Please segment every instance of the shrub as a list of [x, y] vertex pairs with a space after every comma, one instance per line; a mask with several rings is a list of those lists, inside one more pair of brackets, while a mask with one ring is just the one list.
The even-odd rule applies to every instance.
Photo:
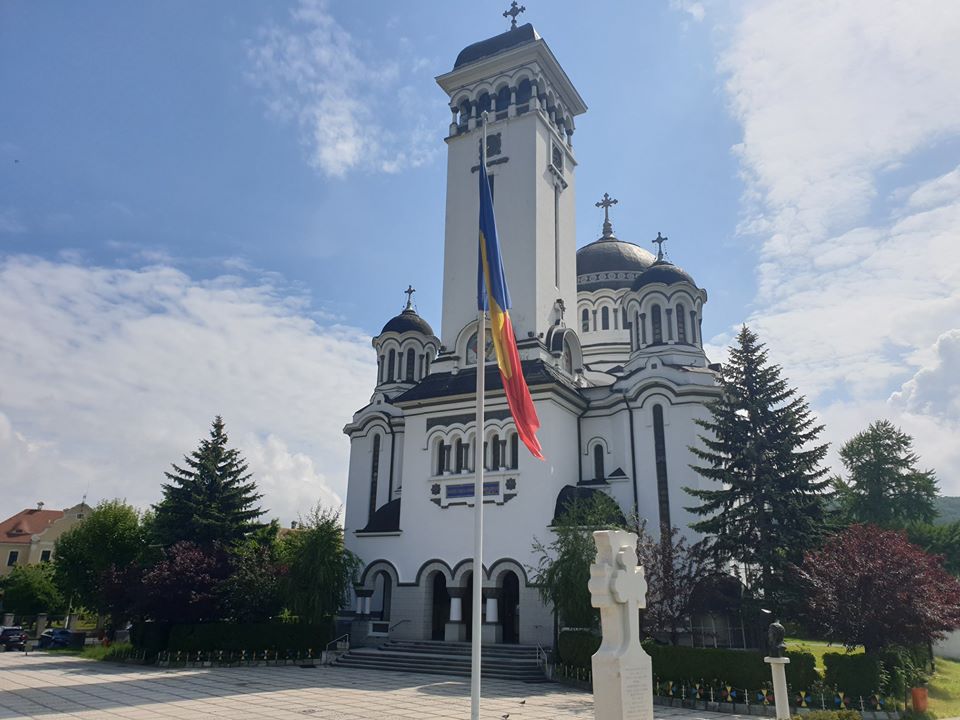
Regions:
[[287, 623], [260, 623], [254, 624], [206, 623], [189, 625], [175, 625], [171, 628], [167, 649], [173, 651], [216, 651], [305, 650], [310, 649], [321, 651], [333, 636], [331, 624]]
[[[759, 653], [752, 651], [655, 645], [651, 644], [644, 646], [652, 660], [654, 674], [663, 679], [694, 683], [702, 680], [707, 682], [718, 681], [740, 688], [759, 689], [769, 684], [771, 680], [770, 668]], [[808, 688], [819, 679], [815, 666], [815, 658], [811, 653], [787, 652], [791, 662], [786, 666], [787, 680], [792, 687], [798, 689]]]
[[566, 630], [561, 632], [558, 641], [558, 653], [560, 661], [566, 664], [583, 668], [591, 668], [591, 656], [596, 652], [600, 645], [602, 637], [587, 630]]
[[130, 640], [136, 649], [145, 651], [149, 655], [154, 655], [158, 652], [167, 649], [171, 627], [171, 623], [157, 622], [141, 622], [133, 623], [130, 632]]
[[85, 647], [81, 653], [83, 657], [96, 660], [111, 660], [128, 653], [133, 650], [133, 645], [129, 643], [115, 643], [108, 646], [99, 645], [89, 646]]
[[862, 720], [861, 712], [853, 710], [841, 710], [837, 711], [819, 710], [796, 716], [792, 720]]
[[904, 649], [896, 649], [873, 655], [848, 655], [837, 653], [828, 653], [824, 655], [825, 670], [825, 683], [829, 686], [835, 687], [850, 695], [865, 697], [874, 693], [890, 696], [902, 697], [908, 689], [922, 681], [924, 673], [922, 657], [918, 660], [915, 652]]

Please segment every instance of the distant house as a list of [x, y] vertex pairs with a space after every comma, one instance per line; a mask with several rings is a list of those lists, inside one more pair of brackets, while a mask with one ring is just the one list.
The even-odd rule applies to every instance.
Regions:
[[7, 575], [17, 566], [45, 562], [52, 559], [56, 539], [91, 512], [91, 508], [83, 502], [65, 510], [45, 510], [42, 503], [38, 503], [37, 508], [26, 509], [0, 522], [0, 577]]

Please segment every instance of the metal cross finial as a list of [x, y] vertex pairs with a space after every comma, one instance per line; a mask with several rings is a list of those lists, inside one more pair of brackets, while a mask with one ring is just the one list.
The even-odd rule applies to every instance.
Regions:
[[510, 9], [503, 13], [504, 18], [511, 17], [511, 30], [517, 28], [517, 17], [526, 10], [525, 6], [518, 6], [517, 0], [513, 0]]
[[408, 288], [404, 292], [408, 297], [406, 305], [405, 310], [412, 310], [412, 297], [416, 290], [411, 286], [413, 285], [408, 285]]
[[658, 230], [658, 237], [651, 242], [658, 245], [657, 261], [663, 261], [663, 253], [662, 244], [668, 240], [668, 237], [663, 237]]
[[609, 220], [609, 208], [614, 205], [618, 204], [618, 200], [611, 198], [608, 193], [604, 193], [602, 200], [594, 204], [596, 207], [604, 209], [603, 238], [609, 238], [613, 237], [612, 226]]

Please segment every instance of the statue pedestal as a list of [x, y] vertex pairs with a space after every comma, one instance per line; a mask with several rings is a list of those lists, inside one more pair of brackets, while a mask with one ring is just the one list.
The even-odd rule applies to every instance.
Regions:
[[763, 660], [771, 666], [776, 715], [777, 720], [790, 720], [789, 699], [785, 671], [785, 667], [791, 660], [785, 657], [765, 657]]
[[638, 609], [645, 607], [646, 584], [642, 568], [637, 565], [636, 547], [637, 535], [622, 531], [598, 531], [593, 533], [597, 549], [596, 562], [592, 565], [589, 586], [593, 606], [600, 609], [603, 638], [599, 649], [592, 659], [595, 720], [653, 720], [653, 697], [651, 660], [640, 644]]

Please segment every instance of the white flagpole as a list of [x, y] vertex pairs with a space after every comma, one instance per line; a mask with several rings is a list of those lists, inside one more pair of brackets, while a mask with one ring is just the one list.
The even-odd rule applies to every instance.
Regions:
[[[471, 720], [480, 720], [482, 614], [483, 610], [482, 589], [484, 576], [482, 558], [483, 523], [484, 449], [484, 410], [486, 347], [485, 333], [486, 327], [485, 312], [481, 307], [478, 312], [478, 322], [476, 350], [476, 410], [474, 507], [474, 538], [471, 652]], [[482, 169], [486, 168], [486, 133], [487, 113], [483, 112], [481, 117], [482, 125], [481, 160]]]

